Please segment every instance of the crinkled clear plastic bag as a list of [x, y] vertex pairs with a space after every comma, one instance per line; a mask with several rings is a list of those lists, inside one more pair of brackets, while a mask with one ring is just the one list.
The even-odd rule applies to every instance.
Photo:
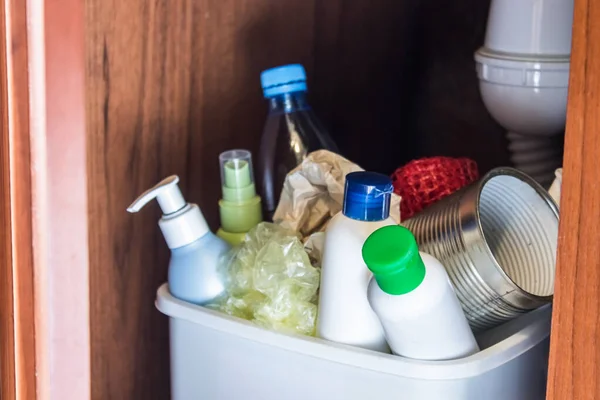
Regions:
[[270, 329], [314, 336], [317, 311], [318, 290], [320, 279], [320, 271], [312, 265], [308, 255], [297, 233], [274, 224], [262, 222], [248, 233], [245, 240], [239, 247], [234, 249], [223, 265], [223, 272], [227, 286], [227, 295], [218, 302], [210, 307], [235, 316], [243, 318]]

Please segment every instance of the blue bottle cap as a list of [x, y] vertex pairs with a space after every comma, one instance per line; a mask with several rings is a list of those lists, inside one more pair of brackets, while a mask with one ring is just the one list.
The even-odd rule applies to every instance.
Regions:
[[265, 70], [261, 74], [261, 83], [263, 90], [264, 97], [269, 98], [288, 93], [303, 91], [307, 91], [306, 80], [306, 74], [303, 66], [299, 64], [290, 64]]
[[342, 212], [346, 216], [352, 219], [363, 221], [379, 221], [384, 220], [389, 217], [390, 202], [393, 191], [393, 187], [391, 179], [385, 175], [376, 172], [350, 172], [346, 177], [344, 199]]

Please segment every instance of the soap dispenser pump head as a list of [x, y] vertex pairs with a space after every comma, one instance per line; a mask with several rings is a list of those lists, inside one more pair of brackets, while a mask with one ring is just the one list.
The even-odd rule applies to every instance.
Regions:
[[157, 200], [162, 210], [164, 215], [172, 214], [183, 209], [187, 204], [178, 186], [179, 178], [177, 175], [171, 175], [143, 193], [128, 207], [127, 211], [131, 213], [135, 213], [139, 211], [148, 203], [153, 199]]
[[173, 175], [164, 179], [160, 182], [140, 195], [127, 209], [128, 212], [135, 213], [139, 211], [152, 200], [156, 199], [162, 209], [163, 215], [159, 221], [159, 225], [164, 236], [168, 246], [172, 249], [182, 247], [195, 241], [209, 232], [208, 226], [201, 212], [196, 204], [190, 204], [186, 202], [178, 186], [179, 179], [177, 175]]

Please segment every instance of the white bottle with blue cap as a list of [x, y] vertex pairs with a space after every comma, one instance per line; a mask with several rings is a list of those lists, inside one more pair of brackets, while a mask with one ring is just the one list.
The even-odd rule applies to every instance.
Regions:
[[186, 202], [178, 186], [179, 179], [175, 174], [166, 178], [139, 196], [126, 210], [131, 213], [135, 213], [139, 211], [149, 202], [156, 199], [162, 209], [163, 215], [158, 224], [171, 252], [168, 274], [169, 290], [173, 296], [185, 301], [196, 304], [205, 304], [220, 296], [225, 290], [223, 280], [218, 270], [221, 259], [230, 248], [228, 244], [211, 232], [198, 206]]
[[327, 227], [322, 261], [319, 309], [317, 324], [317, 335], [324, 339], [382, 352], [390, 353], [380, 321], [370, 306], [367, 296], [367, 290], [372, 274], [366, 266], [361, 253], [364, 242], [373, 232], [382, 227], [396, 224], [389, 216], [390, 202], [393, 189], [391, 179], [384, 175], [371, 172], [353, 172], [346, 176], [343, 210], [331, 219]]
[[288, 173], [303, 161], [310, 152], [321, 149], [325, 149], [337, 153], [337, 147], [324, 127], [312, 110], [306, 98], [307, 91], [306, 74], [302, 65], [296, 64], [291, 64], [265, 70], [261, 74], [261, 82], [264, 96], [269, 102], [269, 112], [262, 136], [258, 166], [258, 177], [264, 209], [264, 214], [269, 221], [277, 206], [285, 178]]

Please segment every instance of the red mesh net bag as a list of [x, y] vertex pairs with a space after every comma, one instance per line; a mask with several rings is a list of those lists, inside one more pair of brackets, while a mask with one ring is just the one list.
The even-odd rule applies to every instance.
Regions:
[[392, 179], [395, 193], [402, 197], [400, 208], [402, 220], [407, 219], [423, 209], [478, 179], [479, 174], [476, 162], [467, 158], [433, 157], [414, 160], [396, 170], [392, 175]]

